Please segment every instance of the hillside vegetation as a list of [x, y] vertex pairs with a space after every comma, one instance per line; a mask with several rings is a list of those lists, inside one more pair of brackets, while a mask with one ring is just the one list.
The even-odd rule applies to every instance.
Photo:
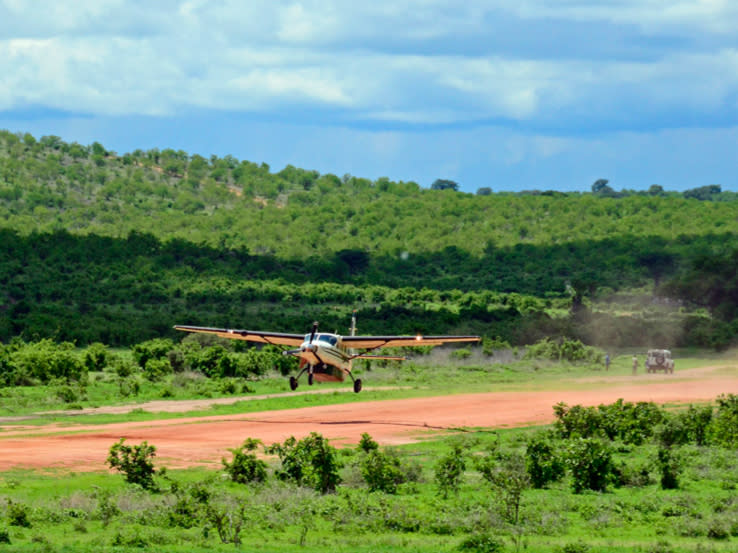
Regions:
[[171, 333], [175, 322], [303, 331], [316, 318], [327, 329], [343, 331], [351, 309], [359, 308], [361, 332], [475, 332], [525, 344], [547, 335], [565, 335], [604, 345], [729, 345], [738, 325], [738, 289], [733, 281], [738, 257], [734, 247], [738, 224], [735, 195], [710, 185], [679, 194], [653, 186], [646, 192], [615, 191], [600, 182], [593, 193], [528, 192], [519, 194], [423, 189], [417, 183], [324, 174], [289, 166], [276, 173], [264, 164], [170, 150], [149, 150], [117, 155], [98, 143], [87, 146], [46, 137], [0, 133], [0, 340], [18, 335], [123, 345]]

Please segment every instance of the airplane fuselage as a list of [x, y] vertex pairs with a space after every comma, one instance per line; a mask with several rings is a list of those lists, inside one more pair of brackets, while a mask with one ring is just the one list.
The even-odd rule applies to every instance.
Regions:
[[308, 372], [312, 372], [315, 381], [343, 381], [346, 374], [351, 371], [351, 355], [341, 345], [341, 336], [333, 334], [321, 333], [313, 335], [307, 334], [304, 341], [298, 350], [294, 350], [288, 353], [301, 358], [301, 365], [305, 364], [309, 366]]

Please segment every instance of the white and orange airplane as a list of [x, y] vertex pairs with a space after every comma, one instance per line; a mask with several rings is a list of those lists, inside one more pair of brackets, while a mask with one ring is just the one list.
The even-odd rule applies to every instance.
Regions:
[[405, 360], [405, 357], [378, 355], [366, 353], [384, 347], [435, 346], [447, 343], [476, 342], [480, 340], [480, 336], [459, 336], [449, 335], [427, 336], [355, 336], [356, 326], [355, 313], [352, 317], [351, 336], [343, 336], [333, 333], [318, 332], [318, 322], [314, 323], [311, 332], [305, 335], [260, 331], [176, 325], [174, 329], [189, 332], [216, 335], [223, 338], [243, 340], [276, 345], [297, 347], [297, 349], [285, 350], [283, 354], [298, 357], [300, 373], [296, 376], [290, 376], [289, 383], [292, 390], [298, 388], [298, 380], [303, 373], [307, 372], [308, 384], [312, 385], [314, 381], [342, 382], [347, 374], [352, 379], [354, 392], [359, 392], [362, 388], [362, 381], [352, 375], [352, 360], [357, 359], [378, 359]]

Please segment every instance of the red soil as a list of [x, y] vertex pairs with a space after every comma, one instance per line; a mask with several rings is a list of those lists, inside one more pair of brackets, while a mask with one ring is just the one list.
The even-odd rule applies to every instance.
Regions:
[[[363, 432], [367, 432], [382, 445], [415, 442], [432, 434], [461, 427], [498, 428], [548, 423], [553, 420], [553, 405], [562, 401], [568, 404], [597, 405], [622, 398], [627, 401], [652, 401], [660, 404], [710, 401], [725, 393], [738, 394], [738, 369], [707, 367], [668, 375], [640, 375], [634, 378], [613, 376], [589, 380], [587, 389], [469, 394], [312, 407], [272, 412], [94, 425], [73, 424], [75, 419], [67, 423], [40, 427], [0, 426], [0, 471], [16, 468], [58, 468], [75, 471], [104, 470], [109, 447], [123, 436], [131, 444], [145, 440], [157, 447], [156, 465], [174, 468], [193, 466], [219, 466], [221, 457], [231, 457], [228, 448], [238, 447], [246, 437], [259, 438], [266, 444], [282, 441], [290, 436], [301, 438], [313, 431], [319, 432], [338, 446], [356, 444]], [[581, 379], [575, 386], [582, 388]]]

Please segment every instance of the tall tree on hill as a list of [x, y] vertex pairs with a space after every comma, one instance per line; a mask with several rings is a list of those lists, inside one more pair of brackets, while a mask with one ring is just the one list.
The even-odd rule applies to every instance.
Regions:
[[459, 184], [452, 180], [444, 179], [437, 179], [432, 183], [431, 188], [433, 190], [445, 190], [450, 189], [458, 192]]

